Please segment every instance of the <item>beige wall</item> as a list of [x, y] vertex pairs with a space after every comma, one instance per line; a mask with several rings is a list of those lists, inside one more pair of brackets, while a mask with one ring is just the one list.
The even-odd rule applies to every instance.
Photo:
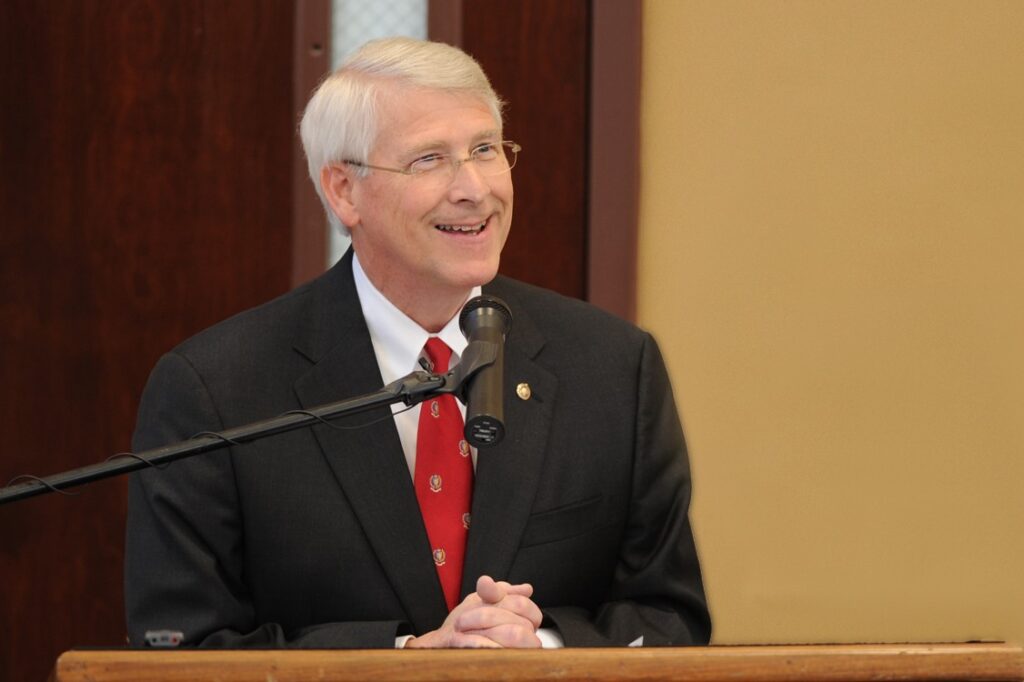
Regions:
[[645, 14], [639, 321], [656, 334], [666, 355], [692, 452], [696, 488], [693, 512], [719, 642], [910, 641], [993, 638], [1024, 642], [1024, 14], [1024, 1], [705, 1], [647, 0]]

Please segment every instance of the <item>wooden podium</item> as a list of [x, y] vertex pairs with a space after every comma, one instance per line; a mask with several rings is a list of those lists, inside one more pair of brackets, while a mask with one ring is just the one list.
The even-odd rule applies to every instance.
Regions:
[[1024, 651], [1018, 645], [992, 644], [823, 645], [789, 646], [723, 646], [657, 649], [463, 650], [244, 650], [73, 650], [60, 655], [50, 680], [54, 682], [178, 682], [207, 680], [221, 682], [262, 681], [283, 682], [377, 680], [599, 680], [678, 680], [690, 682], [749, 681], [753, 682], [810, 681], [864, 682], [881, 680], [1021, 682], [1024, 678]]

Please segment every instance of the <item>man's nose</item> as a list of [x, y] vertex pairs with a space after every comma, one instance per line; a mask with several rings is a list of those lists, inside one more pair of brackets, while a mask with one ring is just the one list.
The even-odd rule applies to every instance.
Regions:
[[482, 173], [478, 164], [471, 159], [467, 159], [459, 162], [453, 169], [453, 175], [449, 187], [449, 194], [452, 201], [468, 200], [476, 202], [481, 200], [490, 193], [490, 185], [486, 177]]

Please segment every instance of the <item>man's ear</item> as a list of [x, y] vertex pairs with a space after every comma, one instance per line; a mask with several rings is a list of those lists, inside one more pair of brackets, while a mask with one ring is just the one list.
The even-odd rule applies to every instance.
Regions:
[[325, 199], [334, 213], [345, 226], [350, 228], [359, 224], [359, 213], [352, 198], [354, 178], [352, 170], [344, 165], [329, 164], [321, 168], [320, 181]]

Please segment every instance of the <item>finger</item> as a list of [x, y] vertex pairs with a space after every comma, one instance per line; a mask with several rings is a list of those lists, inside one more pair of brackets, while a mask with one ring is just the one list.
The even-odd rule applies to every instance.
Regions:
[[497, 584], [504, 588], [507, 594], [515, 594], [528, 597], [531, 597], [533, 593], [533, 588], [530, 583], [512, 584], [502, 581]]
[[535, 628], [539, 628], [543, 621], [543, 615], [539, 607], [532, 600], [525, 596], [515, 595], [509, 595], [496, 605], [497, 607], [511, 612], [530, 621]]
[[489, 576], [483, 575], [478, 578], [476, 589], [476, 594], [478, 594], [483, 602], [492, 603], [497, 603], [507, 594], [514, 594], [527, 597], [531, 597], [533, 593], [533, 589], [532, 585], [528, 583], [516, 584], [511, 584], [505, 581], [495, 581]]
[[533, 631], [535, 628], [531, 620], [507, 609], [491, 606], [485, 606], [462, 613], [454, 620], [453, 624], [456, 631], [463, 632], [486, 629], [503, 625], [512, 625]]
[[[480, 599], [478, 604], [473, 604], [472, 609], [481, 606], [495, 606], [510, 611], [527, 619], [533, 623], [535, 627], [540, 627], [543, 620], [543, 614], [537, 605], [527, 595], [517, 594], [508, 594], [503, 598], [496, 602], [485, 599]], [[461, 614], [470, 610], [469, 604], [464, 608], [460, 606], [457, 614]], [[532, 591], [531, 587], [527, 584], [528, 591]], [[523, 586], [510, 586], [514, 588]], [[464, 604], [469, 601], [468, 597]], [[457, 613], [453, 610], [452, 615]]]
[[502, 648], [501, 644], [480, 633], [466, 633], [456, 632], [451, 636], [450, 645], [451, 648]]
[[477, 636], [482, 637], [505, 648], [541, 648], [542, 644], [540, 640], [531, 629], [505, 624], [481, 630], [477, 630], [461, 633], [461, 636]]
[[499, 583], [495, 581], [489, 576], [485, 575], [481, 575], [477, 580], [476, 591], [482, 601], [488, 603], [495, 604], [501, 601], [507, 593], [505, 586], [509, 583]]

